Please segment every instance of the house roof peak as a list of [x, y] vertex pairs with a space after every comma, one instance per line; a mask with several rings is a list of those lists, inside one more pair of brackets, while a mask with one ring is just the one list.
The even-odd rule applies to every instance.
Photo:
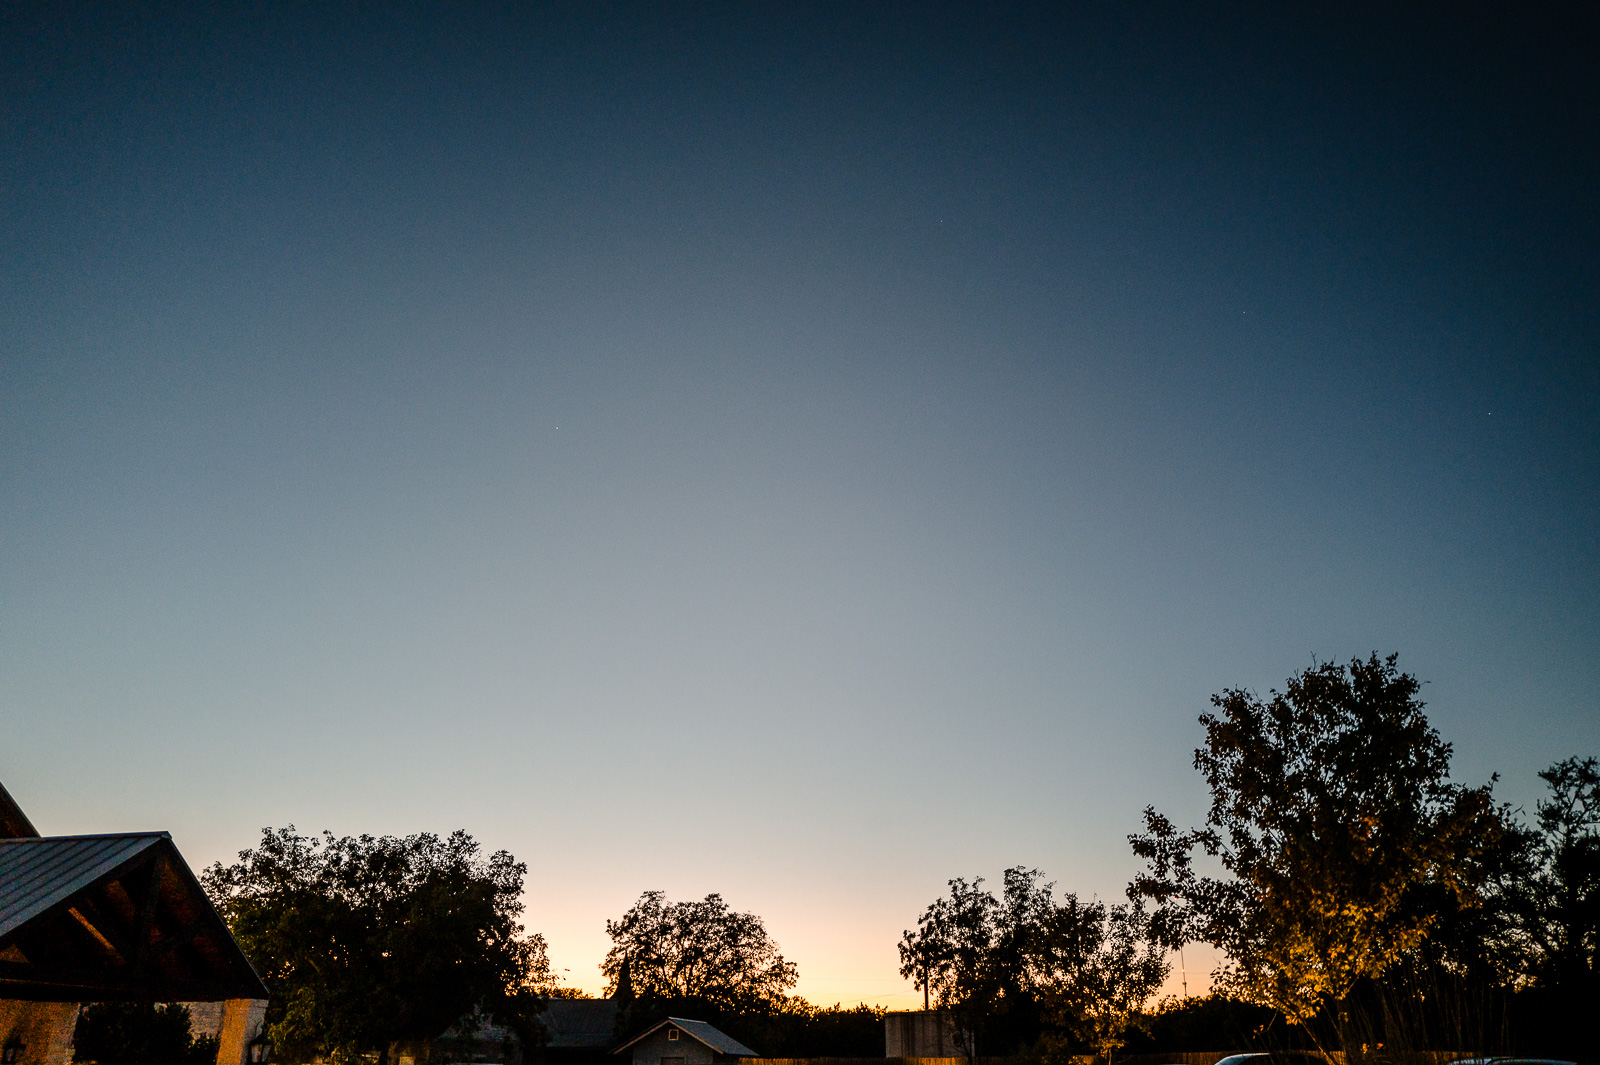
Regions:
[[41, 836], [25, 813], [0, 783], [0, 839], [33, 838]]
[[671, 1026], [676, 1028], [719, 1054], [741, 1057], [759, 1057], [755, 1051], [706, 1022], [687, 1018], [670, 1017], [652, 1026], [620, 1046], [612, 1053], [620, 1053], [665, 1027]]

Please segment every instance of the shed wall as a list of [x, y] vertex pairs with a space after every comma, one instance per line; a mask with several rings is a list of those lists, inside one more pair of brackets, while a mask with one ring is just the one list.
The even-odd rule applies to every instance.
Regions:
[[681, 1065], [713, 1065], [716, 1056], [710, 1048], [681, 1032], [677, 1040], [668, 1040], [668, 1029], [664, 1028], [636, 1044], [633, 1049], [633, 1065], [661, 1065], [662, 1059], [681, 1059]]

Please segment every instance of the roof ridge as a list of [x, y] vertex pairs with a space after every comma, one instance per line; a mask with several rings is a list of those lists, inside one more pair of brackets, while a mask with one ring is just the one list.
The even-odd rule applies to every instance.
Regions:
[[82, 840], [159, 837], [170, 839], [170, 833], [164, 830], [148, 831], [79, 834], [10, 838], [0, 838], [0, 846], [13, 845], [35, 845], [43, 843]]

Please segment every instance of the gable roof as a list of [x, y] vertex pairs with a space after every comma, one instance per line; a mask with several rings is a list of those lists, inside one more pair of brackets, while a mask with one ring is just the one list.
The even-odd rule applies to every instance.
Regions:
[[0, 839], [0, 998], [52, 1001], [212, 1001], [230, 998], [267, 998], [266, 990], [166, 832]]
[[20, 838], [37, 837], [39, 834], [29, 819], [2, 785], [0, 785], [0, 838]]
[[615, 1041], [615, 1030], [619, 1003], [614, 999], [570, 999], [552, 998], [547, 1001], [538, 1019], [546, 1034], [545, 1048], [603, 1048], [611, 1046]]
[[47, 910], [168, 837], [166, 833], [133, 834], [0, 840], [0, 940]]
[[636, 1036], [612, 1052], [619, 1053], [667, 1026], [674, 1026], [719, 1054], [743, 1057], [759, 1057], [756, 1052], [706, 1022], [674, 1017], [669, 1017]]

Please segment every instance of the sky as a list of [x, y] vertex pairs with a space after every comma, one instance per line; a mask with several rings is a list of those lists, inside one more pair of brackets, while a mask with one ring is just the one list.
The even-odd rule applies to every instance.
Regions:
[[[348, 834], [464, 830], [528, 863], [526, 915], [565, 983], [598, 993], [606, 924], [650, 888], [760, 914], [814, 1002], [918, 1005], [895, 944], [948, 881], [1026, 864], [1080, 897], [1121, 900], [1145, 806], [1197, 824], [1208, 797], [1191, 763], [1213, 692], [1271, 688], [1314, 662], [1397, 652], [1454, 752], [1455, 777], [1532, 810], [1543, 766], [1600, 748], [1600, 70], [1594, 5], [768, 4], [15, 5], [0, 10], [0, 779], [46, 834], [166, 829], [197, 869], [253, 845], [265, 825]], [[1189, 952], [1191, 992], [1215, 960]]]

